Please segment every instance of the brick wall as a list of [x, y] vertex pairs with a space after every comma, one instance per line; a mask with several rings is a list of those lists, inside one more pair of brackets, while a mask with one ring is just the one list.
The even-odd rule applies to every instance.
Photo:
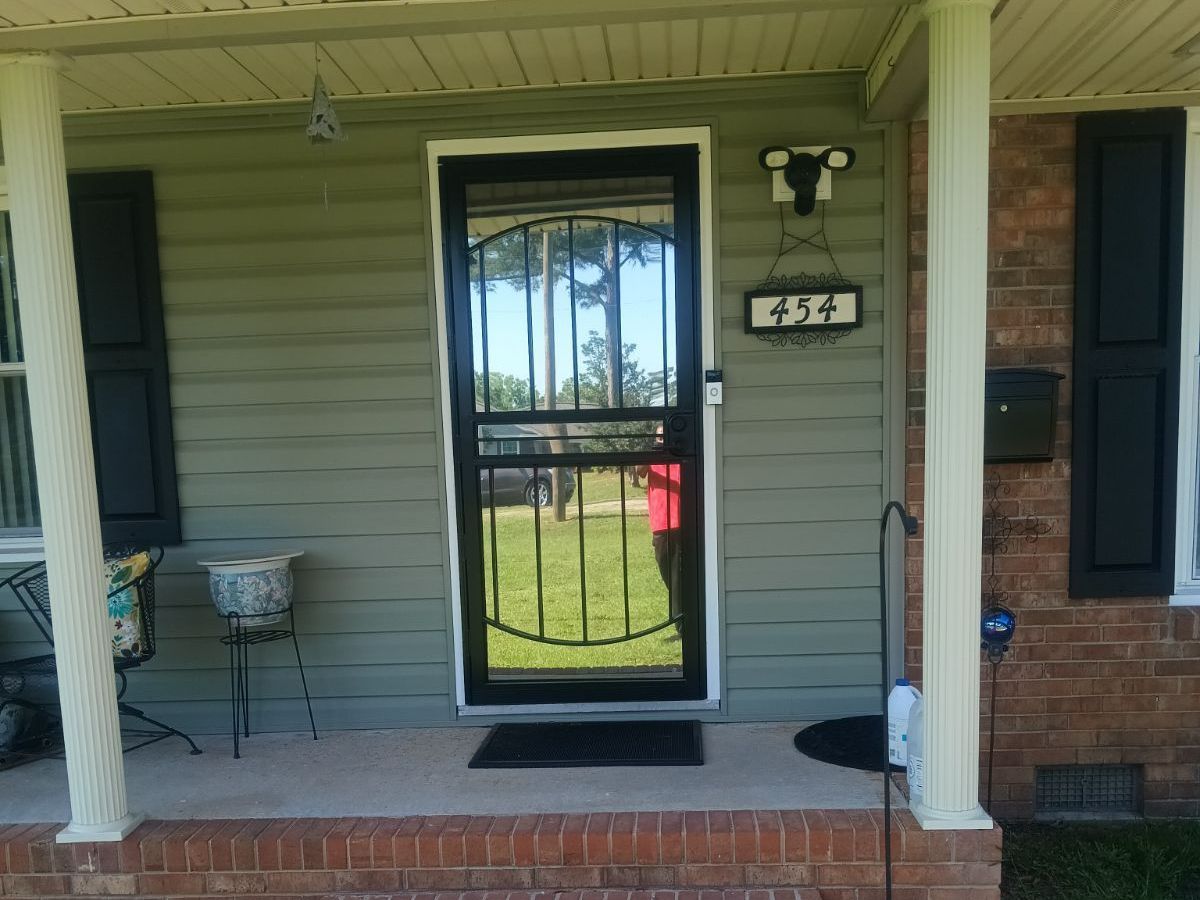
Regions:
[[[809, 810], [561, 814], [490, 817], [438, 816], [391, 819], [283, 819], [145, 822], [120, 844], [55, 844], [59, 824], [0, 826], [0, 895], [7, 897], [151, 896], [160, 898], [341, 896], [350, 894], [398, 900], [686, 900], [884, 900], [882, 810]], [[924, 832], [906, 810], [893, 813], [894, 900], [999, 900], [1001, 830]]]
[[[1074, 222], [1074, 118], [1067, 115], [994, 117], [991, 127], [987, 365], [1045, 367], [1062, 373], [1055, 461], [1046, 463], [985, 466], [985, 481], [999, 475], [1001, 511], [1015, 518], [1038, 517], [1050, 530], [1034, 544], [1015, 538], [996, 564], [999, 586], [1019, 618], [1016, 640], [999, 676], [993, 813], [1000, 816], [1031, 816], [1035, 767], [1067, 764], [1139, 764], [1144, 766], [1144, 810], [1150, 816], [1200, 815], [1200, 618], [1194, 610], [1169, 608], [1165, 598], [1067, 599], [1068, 565]], [[927, 134], [923, 123], [912, 126], [910, 165], [910, 286], [906, 503], [922, 518], [926, 285]], [[921, 541], [912, 540], [907, 557], [906, 665], [912, 678], [921, 678]], [[982, 763], [985, 768], [990, 671], [982, 667]]]

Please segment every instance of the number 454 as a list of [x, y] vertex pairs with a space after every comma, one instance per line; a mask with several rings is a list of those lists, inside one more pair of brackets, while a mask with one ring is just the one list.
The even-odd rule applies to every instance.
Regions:
[[[819, 297], [811, 296], [800, 296], [796, 298], [798, 319], [795, 324], [805, 324], [811, 316], [813, 311], [809, 304], [816, 301]], [[829, 323], [837, 310], [833, 294], [828, 294], [817, 308], [817, 313], [823, 316], [823, 323]], [[782, 325], [790, 313], [788, 306], [789, 297], [783, 297], [769, 312], [775, 316], [775, 325]]]

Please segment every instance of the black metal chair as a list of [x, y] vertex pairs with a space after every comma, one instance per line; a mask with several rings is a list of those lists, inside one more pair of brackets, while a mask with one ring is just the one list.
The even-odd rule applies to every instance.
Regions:
[[[128, 684], [125, 672], [143, 665], [155, 656], [155, 572], [165, 555], [162, 547], [149, 548], [121, 544], [105, 546], [105, 562], [146, 553], [150, 561], [142, 574], [110, 590], [106, 596], [109, 601], [129, 590], [137, 591], [140, 620], [139, 639], [131, 648], [113, 656], [114, 671], [118, 680], [117, 698], [119, 716], [137, 719], [153, 729], [122, 729], [123, 735], [146, 739], [125, 748], [127, 752], [176, 735], [189, 743], [193, 755], [202, 753], [188, 735], [147, 715], [141, 710], [123, 701]], [[17, 572], [0, 582], [0, 588], [8, 588], [16, 597], [48, 643], [54, 645], [52, 627], [49, 586], [45, 562], [38, 562]], [[56, 673], [54, 652], [20, 659], [0, 661], [0, 682], [6, 694], [19, 695], [29, 681], [54, 678]], [[35, 704], [46, 712], [52, 711], [52, 704]]]

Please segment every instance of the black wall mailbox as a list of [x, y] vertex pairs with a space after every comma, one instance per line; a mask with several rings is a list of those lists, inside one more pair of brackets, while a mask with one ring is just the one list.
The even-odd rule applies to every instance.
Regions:
[[1018, 368], [988, 370], [986, 374], [984, 462], [999, 463], [1023, 461], [1047, 461], [1053, 459], [1058, 407], [1058, 384], [1064, 378], [1062, 374], [1046, 370]]

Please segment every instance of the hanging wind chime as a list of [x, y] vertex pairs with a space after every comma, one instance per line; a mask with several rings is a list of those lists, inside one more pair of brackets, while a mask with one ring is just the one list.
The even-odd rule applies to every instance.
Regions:
[[[332, 143], [346, 141], [347, 136], [333, 107], [331, 97], [320, 73], [320, 54], [319, 45], [314, 44], [314, 81], [309, 119], [305, 131], [311, 143], [325, 147]], [[323, 177], [323, 199], [326, 210], [328, 210], [328, 179], [324, 176], [324, 157], [322, 161]]]

